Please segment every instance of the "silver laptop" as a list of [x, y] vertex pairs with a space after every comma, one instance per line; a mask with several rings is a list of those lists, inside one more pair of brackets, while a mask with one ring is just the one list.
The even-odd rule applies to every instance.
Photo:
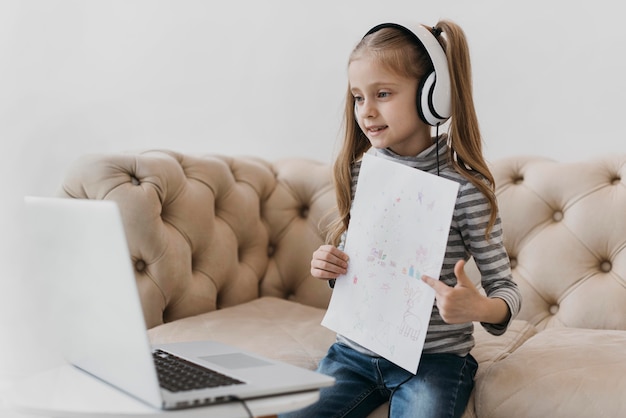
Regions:
[[[36, 281], [44, 296], [45, 312], [58, 337], [58, 347], [68, 362], [125, 392], [159, 409], [177, 409], [223, 402], [313, 390], [334, 384], [334, 379], [315, 372], [270, 359], [213, 341], [187, 342], [150, 346], [120, 213], [116, 204], [111, 201], [33, 197], [25, 197], [27, 246], [30, 263], [26, 266], [29, 280]], [[181, 360], [194, 376], [185, 383], [157, 369], [157, 363], [176, 363], [169, 368], [176, 370]], [[212, 379], [215, 371], [223, 382], [215, 383]]]

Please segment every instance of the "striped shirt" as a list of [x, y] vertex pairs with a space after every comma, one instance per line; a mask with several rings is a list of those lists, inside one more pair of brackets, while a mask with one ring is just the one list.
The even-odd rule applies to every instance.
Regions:
[[[454, 266], [458, 260], [473, 257], [481, 274], [481, 284], [488, 297], [504, 299], [511, 314], [508, 324], [481, 324], [492, 335], [500, 335], [505, 332], [511, 320], [517, 316], [521, 306], [521, 294], [512, 279], [508, 255], [503, 244], [503, 233], [499, 214], [491, 232], [489, 241], [485, 239], [485, 233], [490, 217], [490, 207], [486, 196], [468, 180], [456, 171], [447, 160], [447, 136], [442, 134], [439, 138], [439, 158], [437, 158], [437, 145], [433, 145], [414, 157], [400, 156], [387, 149], [378, 149], [374, 151], [377, 155], [435, 175], [439, 163], [439, 176], [458, 182], [460, 185], [451, 223], [447, 245], [439, 280], [451, 286], [456, 284]], [[424, 344], [423, 353], [451, 353], [464, 356], [474, 347], [473, 322], [459, 324], [447, 324], [442, 320], [435, 302]], [[376, 356], [376, 354], [343, 336], [338, 334], [337, 341], [365, 354]], [[352, 195], [354, 198], [360, 167], [360, 161], [352, 168]], [[343, 248], [345, 232], [339, 247]]]

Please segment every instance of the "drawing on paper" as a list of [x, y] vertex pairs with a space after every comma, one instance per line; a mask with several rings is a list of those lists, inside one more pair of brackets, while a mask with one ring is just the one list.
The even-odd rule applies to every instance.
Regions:
[[362, 164], [344, 249], [350, 257], [347, 273], [337, 279], [331, 300], [322, 324], [336, 331], [415, 374], [423, 346], [434, 301], [434, 291], [420, 279], [425, 274], [438, 279], [459, 184], [381, 158], [365, 155]]

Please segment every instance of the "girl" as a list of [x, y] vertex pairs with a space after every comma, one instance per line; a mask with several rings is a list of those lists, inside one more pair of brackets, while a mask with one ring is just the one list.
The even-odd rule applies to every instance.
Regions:
[[[439, 282], [426, 276], [421, 279], [434, 288], [436, 295], [425, 343], [417, 374], [410, 373], [341, 335], [320, 363], [318, 371], [336, 377], [336, 385], [322, 390], [317, 404], [287, 415], [291, 417], [365, 417], [385, 401], [389, 401], [389, 417], [460, 417], [465, 409], [474, 384], [477, 363], [470, 353], [473, 346], [473, 321], [479, 322], [492, 334], [501, 335], [520, 309], [521, 297], [511, 275], [508, 256], [503, 246], [501, 225], [494, 190], [494, 180], [482, 155], [481, 138], [473, 102], [469, 53], [464, 33], [457, 25], [449, 21], [442, 21], [432, 28], [418, 26], [412, 30], [395, 24], [382, 24], [370, 30], [354, 49], [349, 59], [344, 142], [334, 166], [334, 173], [339, 217], [330, 230], [328, 243], [315, 251], [311, 263], [312, 276], [331, 281], [347, 271], [348, 256], [342, 251], [362, 157], [367, 150], [398, 162], [460, 183]], [[464, 263], [470, 256], [474, 257], [481, 274], [481, 284], [487, 295], [480, 294], [464, 272]], [[448, 134], [438, 135], [439, 126], [450, 117]], [[435, 138], [431, 136], [431, 126], [437, 127]]]

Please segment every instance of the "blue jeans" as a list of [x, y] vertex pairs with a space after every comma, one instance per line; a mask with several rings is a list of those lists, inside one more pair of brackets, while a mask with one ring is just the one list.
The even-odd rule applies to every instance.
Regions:
[[330, 348], [318, 367], [319, 372], [335, 377], [336, 381], [335, 385], [321, 390], [319, 401], [306, 408], [279, 416], [283, 418], [317, 417], [322, 418], [340, 417], [363, 418], [386, 401], [390, 402], [389, 417], [399, 418], [410, 417], [429, 418], [462, 417], [474, 385], [474, 378], [478, 365], [475, 359], [470, 355], [463, 357], [452, 354], [424, 354], [420, 361], [417, 376], [382, 358], [367, 356], [336, 342]]

